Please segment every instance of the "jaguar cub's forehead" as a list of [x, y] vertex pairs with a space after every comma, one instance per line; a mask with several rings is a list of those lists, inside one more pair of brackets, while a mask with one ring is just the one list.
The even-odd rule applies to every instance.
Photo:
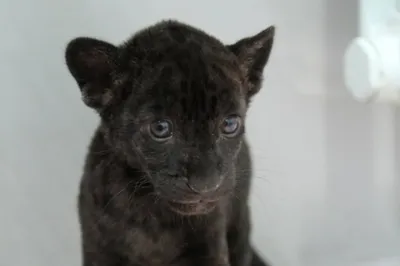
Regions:
[[138, 33], [121, 47], [122, 58], [127, 60], [126, 74], [131, 77], [134, 95], [131, 100], [137, 103], [142, 103], [145, 108], [161, 113], [160, 115], [174, 115], [179, 114], [191, 120], [197, 120], [212, 119], [232, 113], [240, 113], [244, 112], [246, 102], [243, 78], [236, 58], [226, 46], [216, 39], [197, 29], [175, 22], [170, 22], [157, 25]]
[[[117, 114], [127, 106], [132, 109], [147, 105], [159, 112], [163, 112], [181, 113], [206, 118], [211, 118], [230, 111], [244, 110], [252, 99], [261, 89], [264, 68], [269, 59], [274, 39], [275, 27], [271, 26], [254, 35], [239, 39], [234, 43], [225, 45], [216, 38], [197, 28], [175, 21], [163, 21], [138, 32], [131, 38], [122, 44], [117, 46], [104, 40], [88, 37], [77, 37], [69, 42], [65, 50], [65, 57], [66, 63], [80, 90], [83, 102], [89, 107], [97, 111], [103, 120], [111, 121]], [[137, 110], [128, 113], [138, 113]]]

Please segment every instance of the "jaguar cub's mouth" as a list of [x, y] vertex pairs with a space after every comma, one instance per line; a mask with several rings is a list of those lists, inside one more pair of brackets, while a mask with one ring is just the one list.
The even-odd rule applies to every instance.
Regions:
[[175, 212], [181, 215], [189, 216], [192, 215], [202, 215], [207, 214], [214, 210], [217, 205], [218, 201], [218, 199], [213, 200], [209, 200], [199, 199], [200, 200], [186, 201], [167, 201], [167, 203], [170, 209]]

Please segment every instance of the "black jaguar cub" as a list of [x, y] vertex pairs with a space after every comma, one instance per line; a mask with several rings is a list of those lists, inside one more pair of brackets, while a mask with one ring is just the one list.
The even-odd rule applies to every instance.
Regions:
[[253, 250], [249, 242], [250, 228], [248, 198], [251, 175], [251, 165], [248, 147], [244, 138], [246, 113], [251, 99], [260, 89], [264, 67], [270, 55], [274, 37], [274, 27], [270, 27], [253, 36], [242, 39], [232, 45], [226, 45], [203, 31], [176, 21], [163, 21], [140, 31], [124, 43], [118, 46], [94, 38], [82, 37], [71, 40], [66, 49], [66, 60], [69, 70], [79, 86], [85, 104], [97, 111], [101, 119], [90, 145], [82, 178], [79, 199], [79, 212], [82, 234], [84, 266], [245, 266], [266, 265]]

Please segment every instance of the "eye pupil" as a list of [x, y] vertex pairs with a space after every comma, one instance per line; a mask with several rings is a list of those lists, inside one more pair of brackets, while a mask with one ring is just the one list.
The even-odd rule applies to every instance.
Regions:
[[222, 133], [226, 135], [234, 135], [238, 130], [240, 126], [240, 118], [236, 116], [232, 116], [224, 119], [222, 126]]
[[162, 140], [168, 138], [172, 135], [172, 124], [170, 121], [166, 120], [162, 120], [154, 122], [150, 125], [150, 132], [152, 136], [158, 140]]
[[162, 123], [160, 123], [156, 125], [156, 131], [161, 132], [162, 132], [166, 129], [166, 125]]

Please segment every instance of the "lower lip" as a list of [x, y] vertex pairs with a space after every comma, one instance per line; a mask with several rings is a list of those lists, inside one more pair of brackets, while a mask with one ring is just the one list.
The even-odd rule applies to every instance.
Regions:
[[202, 215], [207, 214], [214, 210], [218, 202], [214, 201], [200, 201], [196, 203], [184, 203], [169, 201], [168, 206], [175, 212], [181, 215], [189, 216], [192, 215]]

